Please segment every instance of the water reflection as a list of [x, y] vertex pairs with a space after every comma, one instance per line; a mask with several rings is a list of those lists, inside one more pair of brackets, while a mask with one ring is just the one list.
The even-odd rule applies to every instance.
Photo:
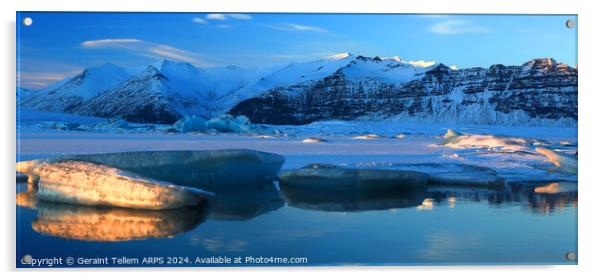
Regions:
[[288, 205], [292, 207], [311, 210], [326, 211], [349, 212], [358, 211], [381, 210], [403, 208], [416, 207], [422, 204], [426, 197], [426, 191], [417, 190], [408, 192], [409, 191], [382, 193], [348, 192], [315, 190], [315, 188], [302, 188], [281, 184], [280, 186], [281, 192]]
[[247, 220], [278, 209], [284, 206], [284, 201], [280, 197], [279, 192], [273, 181], [265, 181], [254, 184], [232, 184], [234, 185], [223, 184], [218, 187], [214, 186], [212, 190], [216, 195], [209, 201], [210, 209], [209, 219], [214, 220], [233, 220], [238, 221]]
[[31, 225], [33, 230], [41, 234], [67, 239], [86, 241], [93, 241], [112, 242], [134, 240], [141, 240], [151, 238], [168, 238], [192, 230], [205, 221], [207, 214], [207, 204], [196, 207], [187, 207], [171, 210], [154, 211], [150, 210], [139, 210], [120, 208], [103, 208], [37, 201], [33, 192], [22, 192], [17, 195], [17, 205], [37, 210], [37, 218], [32, 221]]
[[531, 212], [543, 214], [550, 214], [561, 210], [564, 208], [577, 208], [578, 204], [578, 196], [577, 183], [573, 182], [548, 182], [544, 183], [516, 183], [512, 185], [509, 191], [502, 192], [498, 192], [449, 186], [440, 186], [429, 189], [428, 196], [432, 199], [434, 204], [438, 205], [447, 203], [452, 207], [456, 205], [457, 201], [463, 201], [480, 202], [485, 201], [492, 206], [518, 205]]

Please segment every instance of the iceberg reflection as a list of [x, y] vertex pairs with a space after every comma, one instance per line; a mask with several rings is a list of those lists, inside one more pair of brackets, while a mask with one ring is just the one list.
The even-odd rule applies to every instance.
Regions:
[[261, 215], [265, 213], [277, 210], [284, 206], [284, 202], [280, 196], [278, 190], [273, 181], [265, 181], [261, 183], [251, 184], [222, 185], [211, 189], [217, 194], [209, 200], [210, 210], [209, 219], [214, 220], [247, 220]]
[[428, 195], [435, 204], [449, 203], [450, 205], [452, 200], [456, 207], [459, 201], [481, 202], [486, 202], [492, 206], [518, 205], [532, 212], [542, 214], [550, 214], [559, 211], [564, 208], [576, 208], [578, 204], [578, 196], [577, 183], [573, 182], [551, 182], [546, 183], [516, 183], [511, 187], [511, 191], [501, 192], [465, 188], [454, 186], [429, 188]]
[[33, 220], [31, 225], [33, 230], [41, 234], [72, 240], [110, 242], [134, 240], [141, 240], [151, 238], [168, 238], [192, 230], [205, 221], [207, 214], [207, 204], [195, 207], [186, 207], [170, 210], [155, 211], [151, 210], [140, 210], [120, 208], [103, 208], [37, 201], [30, 191], [17, 194], [17, 204], [37, 210], [37, 218]]
[[387, 193], [381, 192], [377, 193], [349, 192], [345, 193], [338, 191], [319, 190], [314, 188], [300, 188], [281, 183], [280, 187], [282, 195], [289, 206], [302, 209], [324, 211], [347, 212], [394, 209], [403, 208], [416, 207], [422, 204], [426, 197], [426, 191], [414, 190], [416, 191], [394, 191]]

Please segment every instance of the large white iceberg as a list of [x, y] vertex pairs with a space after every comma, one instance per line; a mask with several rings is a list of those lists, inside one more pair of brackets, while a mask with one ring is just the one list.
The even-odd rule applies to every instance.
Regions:
[[208, 192], [219, 187], [242, 185], [248, 185], [273, 179], [284, 162], [284, 158], [279, 155], [249, 150], [210, 150], [206, 151], [167, 151], [133, 152], [81, 155], [75, 155], [17, 163], [17, 171], [28, 175], [30, 183], [38, 186], [38, 197], [43, 200], [89, 205], [103, 205], [145, 209], [167, 209], [196, 204], [200, 201], [212, 195]]

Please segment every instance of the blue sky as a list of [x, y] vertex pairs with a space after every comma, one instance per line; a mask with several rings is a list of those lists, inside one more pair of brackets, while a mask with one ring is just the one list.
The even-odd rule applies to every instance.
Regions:
[[[550, 57], [573, 66], [577, 64], [576, 43], [577, 30], [564, 27], [567, 19], [577, 20], [576, 16], [492, 15], [353, 15], [331, 14], [213, 14], [191, 13], [47, 13], [24, 12], [17, 15], [17, 49], [20, 86], [31, 88], [40, 88], [91, 67], [108, 62], [127, 67], [148, 65], [162, 59], [185, 61], [203, 67], [226, 65], [251, 66], [271, 65], [293, 61], [306, 61], [342, 52], [383, 57], [399, 56], [403, 59], [435, 61], [460, 67], [489, 66], [493, 64], [519, 65], [533, 58]], [[33, 25], [25, 27], [21, 24], [23, 17], [32, 17]]]

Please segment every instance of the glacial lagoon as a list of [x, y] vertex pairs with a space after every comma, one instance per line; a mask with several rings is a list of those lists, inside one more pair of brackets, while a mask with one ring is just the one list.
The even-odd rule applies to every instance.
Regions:
[[[133, 141], [136, 135], [123, 134], [115, 135], [68, 132], [47, 133], [36, 131], [22, 134], [18, 159], [27, 160], [76, 154], [69, 150], [71, 146], [78, 147], [79, 153], [88, 154], [130, 151], [159, 150], [167, 138], [171, 148], [176, 150], [246, 148], [281, 154], [286, 158], [281, 173], [317, 163], [329, 164], [354, 169], [426, 170], [440, 180], [447, 179], [441, 174], [463, 174], [452, 178], [456, 184], [429, 185], [424, 191], [368, 194], [312, 193], [310, 189], [291, 189], [277, 180], [248, 181], [241, 184], [230, 182], [223, 187], [218, 184], [211, 186], [216, 198], [196, 206], [159, 211], [63, 204], [32, 200], [27, 194], [27, 183], [17, 183], [17, 258], [27, 255], [37, 258], [56, 257], [91, 258], [118, 257], [133, 258], [160, 257], [190, 261], [173, 264], [142, 264], [152, 266], [232, 266], [224, 263], [193, 263], [198, 259], [247, 257], [306, 258], [307, 263], [287, 265], [388, 265], [507, 264], [575, 264], [577, 260], [569, 260], [566, 254], [577, 253], [577, 222], [578, 196], [576, 176], [550, 171], [554, 166], [545, 163], [545, 157], [520, 151], [494, 153], [490, 150], [459, 150], [435, 145], [443, 139], [429, 135], [409, 135], [402, 140], [390, 138], [377, 139], [329, 138], [327, 142], [303, 143], [303, 137], [264, 139], [246, 136], [160, 135], [148, 136], [142, 141]], [[502, 189], [486, 187], [489, 182], [497, 182], [493, 175], [508, 179], [508, 185]], [[565, 137], [547, 137], [548, 142], [575, 140], [571, 134]], [[276, 263], [242, 263], [237, 265], [284, 265]], [[473, 185], [466, 182], [479, 178]], [[480, 166], [469, 168], [467, 163]], [[466, 158], [459, 163], [457, 157]]]

